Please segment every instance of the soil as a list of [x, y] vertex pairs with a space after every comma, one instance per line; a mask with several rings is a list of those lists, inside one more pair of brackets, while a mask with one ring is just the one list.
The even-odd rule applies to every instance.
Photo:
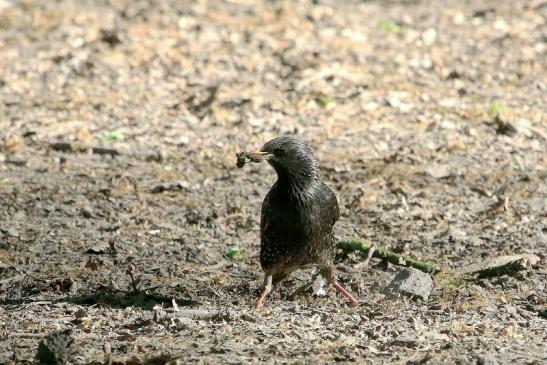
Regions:
[[[0, 0], [0, 363], [32, 363], [41, 338], [54, 331], [70, 329], [73, 342], [66, 355], [70, 363], [137, 363], [161, 355], [172, 363], [219, 363], [508, 364], [547, 364], [546, 276], [547, 232], [547, 3], [543, 1], [258, 1], [242, 0], [208, 1], [83, 0], [36, 1]], [[265, 162], [236, 169], [236, 153], [255, 149], [271, 138], [286, 133], [297, 133], [311, 141], [320, 162], [322, 179], [334, 189], [340, 202], [341, 219], [335, 228], [338, 239], [357, 238], [443, 266], [427, 301], [409, 297], [385, 298], [383, 289], [401, 268], [373, 258], [368, 265], [360, 265], [362, 258], [352, 253], [337, 255], [338, 278], [361, 301], [354, 309], [329, 287], [325, 297], [306, 293], [290, 301], [287, 294], [313, 277], [311, 271], [295, 273], [259, 312], [252, 309], [263, 277], [258, 262], [260, 205], [276, 174]], [[515, 275], [467, 281], [456, 272], [498, 256], [519, 253], [540, 255], [540, 263]]]

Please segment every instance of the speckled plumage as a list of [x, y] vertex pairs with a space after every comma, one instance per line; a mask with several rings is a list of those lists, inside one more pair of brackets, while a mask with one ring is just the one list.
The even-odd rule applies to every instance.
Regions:
[[334, 223], [339, 219], [339, 210], [336, 197], [330, 188], [316, 177], [298, 186], [293, 186], [294, 182], [278, 181], [271, 188], [262, 205], [261, 224], [261, 239], [260, 262], [263, 269], [274, 274], [274, 283], [277, 276], [284, 276], [284, 272], [293, 270], [313, 264], [324, 265], [331, 265], [335, 249], [333, 230]]
[[339, 208], [335, 194], [319, 177], [317, 161], [309, 144], [297, 136], [282, 136], [269, 141], [260, 151], [277, 172], [278, 178], [264, 199], [261, 215], [261, 234], [260, 263], [265, 273], [264, 290], [256, 305], [261, 308], [264, 299], [274, 286], [295, 270], [312, 266], [318, 266], [323, 276], [347, 297], [353, 305], [358, 302], [336, 282], [334, 275], [333, 260], [335, 252], [335, 241], [333, 231], [333, 226], [339, 218]]

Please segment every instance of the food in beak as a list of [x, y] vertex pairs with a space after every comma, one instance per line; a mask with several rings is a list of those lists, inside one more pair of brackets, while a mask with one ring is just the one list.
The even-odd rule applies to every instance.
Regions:
[[250, 162], [259, 163], [269, 158], [270, 154], [266, 152], [259, 150], [254, 150], [256, 151], [246, 152], [241, 152], [236, 154], [236, 165], [239, 169], [240, 168], [244, 167], [246, 163]]

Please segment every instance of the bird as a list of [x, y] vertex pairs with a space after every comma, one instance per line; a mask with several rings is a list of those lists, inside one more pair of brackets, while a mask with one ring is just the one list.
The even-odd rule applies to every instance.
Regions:
[[296, 270], [317, 267], [328, 284], [332, 284], [348, 301], [352, 307], [358, 304], [354, 296], [336, 280], [334, 264], [336, 245], [333, 227], [340, 217], [340, 213], [336, 194], [320, 179], [318, 162], [309, 143], [297, 135], [285, 135], [273, 139], [264, 144], [262, 148], [249, 152], [245, 152], [237, 154], [237, 166], [241, 168], [247, 161], [258, 163], [266, 160], [277, 173], [277, 180], [271, 187], [262, 203], [260, 225], [260, 264], [264, 272], [264, 280], [260, 296], [254, 305], [258, 309], [263, 307], [265, 299], [276, 286]]

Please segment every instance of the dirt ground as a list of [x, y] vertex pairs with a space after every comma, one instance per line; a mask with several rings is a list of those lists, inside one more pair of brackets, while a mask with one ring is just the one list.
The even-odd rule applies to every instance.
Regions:
[[[81, 0], [37, 1], [0, 0], [0, 363], [32, 363], [40, 338], [53, 331], [71, 328], [73, 341], [66, 355], [73, 364], [108, 362], [135, 364], [162, 354], [172, 362], [210, 364], [280, 363], [445, 364], [547, 364], [546, 275], [547, 235], [547, 3], [543, 1], [256, 1], [244, 0], [208, 1]], [[274, 136], [295, 132], [310, 140], [320, 161], [322, 177], [338, 195], [342, 217], [335, 230], [338, 238], [361, 238], [382, 247], [402, 251], [444, 267], [427, 302], [413, 298], [386, 299], [381, 291], [401, 268], [375, 259], [364, 269], [357, 254], [337, 255], [338, 278], [359, 298], [360, 306], [351, 309], [331, 288], [323, 298], [309, 293], [289, 301], [286, 294], [311, 278], [311, 272], [297, 272], [259, 312], [252, 310], [262, 278], [258, 260], [260, 203], [276, 176], [267, 164], [235, 168], [235, 152], [258, 147]], [[470, 281], [461, 280], [456, 272], [495, 256], [530, 252], [542, 258], [538, 265], [514, 275]]]

